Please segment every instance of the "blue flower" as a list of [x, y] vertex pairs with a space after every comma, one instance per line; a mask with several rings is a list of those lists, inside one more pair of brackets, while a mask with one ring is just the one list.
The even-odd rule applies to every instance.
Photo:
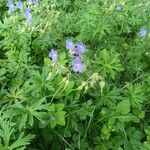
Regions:
[[57, 59], [58, 56], [57, 51], [56, 52], [53, 48], [49, 53], [49, 57], [50, 57], [53, 63], [55, 63]]
[[31, 10], [30, 9], [26, 9], [25, 13], [25, 17], [28, 22], [31, 22], [32, 18]]
[[72, 63], [72, 70], [77, 73], [77, 72], [82, 73], [84, 69], [84, 65], [81, 60], [80, 57], [75, 57], [75, 59]]
[[82, 42], [78, 42], [77, 44], [74, 43], [72, 39], [68, 39], [67, 41], [66, 39], [66, 49], [68, 49], [70, 54], [72, 54], [70, 55], [77, 57], [75, 56], [80, 56], [81, 54], [85, 52], [86, 47], [85, 46]]
[[80, 43], [77, 43], [76, 47], [76, 51], [80, 54], [84, 53], [86, 48], [84, 44], [82, 42], [78, 42]]
[[31, 4], [32, 2], [32, 0], [27, 0], [27, 4]]
[[14, 12], [15, 8], [13, 0], [8, 0], [7, 5], [8, 8], [10, 13]]
[[18, 7], [21, 13], [23, 10], [23, 3], [19, 0], [18, 3]]
[[71, 50], [73, 50], [75, 47], [75, 45], [72, 39], [68, 39], [67, 41], [66, 39], [66, 49]]
[[33, 2], [36, 6], [37, 4], [38, 6], [39, 0], [33, 0]]
[[147, 35], [148, 31], [146, 28], [141, 28], [140, 31], [140, 35], [141, 37], [145, 37]]
[[117, 4], [116, 6], [116, 10], [119, 11], [123, 10], [122, 9], [122, 5], [121, 4]]
[[55, 116], [51, 116], [51, 120], [54, 121], [56, 120], [56, 117]]

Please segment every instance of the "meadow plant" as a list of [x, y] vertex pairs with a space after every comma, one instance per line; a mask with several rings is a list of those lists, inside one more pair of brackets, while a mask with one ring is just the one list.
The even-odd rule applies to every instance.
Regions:
[[149, 14], [150, 4], [148, 0], [122, 0], [118, 1], [114, 0], [43, 0], [1, 0], [0, 7], [0, 96], [0, 150], [79, 150], [150, 150], [150, 101], [150, 38], [149, 34], [150, 26], [150, 12]]

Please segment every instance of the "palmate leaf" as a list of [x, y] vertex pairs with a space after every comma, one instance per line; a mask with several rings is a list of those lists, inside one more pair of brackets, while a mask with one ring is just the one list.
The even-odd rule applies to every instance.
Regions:
[[5, 97], [6, 101], [7, 102], [10, 104], [14, 103], [18, 100], [19, 101], [23, 101], [27, 99], [25, 95], [24, 89], [22, 89], [16, 86], [16, 87], [9, 89], [10, 90], [6, 92], [6, 99]]
[[50, 108], [50, 104], [46, 104], [45, 102], [45, 98], [41, 98], [43, 99], [33, 100], [30, 104], [26, 104], [19, 102], [15, 103], [14, 105], [10, 106], [10, 108], [5, 111], [6, 116], [9, 117], [11, 113], [12, 115], [11, 119], [12, 118], [16, 118], [17, 120], [18, 125], [19, 123], [19, 129], [25, 128], [28, 125], [33, 126], [34, 122], [34, 120], [35, 118], [39, 120], [42, 120], [43, 116], [49, 111], [51, 111]]
[[[25, 128], [26, 127], [26, 123], [28, 120], [28, 114], [25, 114], [21, 116], [20, 119], [19, 125], [19, 129]], [[30, 124], [31, 124], [31, 123], [30, 122]], [[32, 124], [33, 124], [33, 123], [32, 122]]]
[[6, 69], [2, 68], [1, 70], [0, 68], [0, 82], [1, 82], [7, 77], [4, 76], [6, 72]]
[[142, 133], [135, 128], [133, 127], [132, 127], [128, 129], [127, 132], [128, 140], [126, 139], [124, 143], [124, 150], [130, 150], [128, 149], [133, 150], [137, 150], [141, 149], [142, 150], [142, 146], [143, 147], [141, 142], [140, 141], [142, 138]]
[[50, 125], [53, 129], [57, 124], [63, 126], [65, 125], [65, 116], [66, 112], [62, 110], [64, 109], [64, 104], [62, 103], [58, 104], [54, 105], [56, 104], [52, 104], [50, 108], [51, 108], [51, 110], [49, 114], [48, 113], [48, 118], [50, 118]]
[[118, 72], [123, 71], [123, 68], [119, 61], [119, 59], [118, 54], [111, 52], [113, 51], [108, 51], [104, 49], [105, 50], [100, 51], [99, 55], [96, 57], [95, 61], [93, 61], [94, 66], [95, 70], [97, 68], [102, 75], [102, 76], [106, 77], [108, 76], [112, 78], [113, 79], [114, 79], [117, 73]]
[[5, 146], [9, 146], [10, 138], [13, 131], [12, 127], [11, 129], [12, 124], [8, 121], [2, 119], [4, 118], [1, 116], [0, 117], [0, 137], [2, 138], [4, 145]]
[[16, 141], [12, 144], [11, 143], [10, 150], [11, 150], [15, 149], [19, 147], [20, 148], [25, 149], [24, 145], [25, 147], [25, 145], [29, 145], [31, 140], [36, 136], [30, 134], [26, 136], [24, 136], [24, 133], [21, 133]]
[[32, 70], [34, 71], [31, 72], [32, 78], [30, 78], [30, 83], [32, 84], [28, 87], [33, 91], [42, 92], [47, 90], [51, 90], [51, 91], [55, 90], [53, 88], [52, 82], [51, 82], [55, 77], [57, 74], [56, 70], [55, 72], [49, 72], [51, 71], [49, 66], [47, 67], [43, 67], [42, 72], [41, 74], [39, 71]]
[[[45, 99], [43, 98], [44, 99], [40, 99], [37, 101], [32, 102], [32, 104], [31, 104], [28, 106], [27, 106], [24, 108], [26, 113], [28, 117], [28, 123], [31, 125], [29, 126], [33, 126], [34, 121], [34, 117], [35, 118], [39, 120], [41, 120], [46, 113], [46, 112], [50, 111], [49, 106], [50, 105], [45, 103]], [[22, 113], [21, 116], [25, 114], [23, 113]]]
[[124, 100], [120, 102], [117, 106], [117, 110], [121, 112], [122, 115], [124, 115], [130, 112], [130, 103], [128, 99], [126, 100]]
[[130, 84], [125, 91], [125, 95], [126, 99], [128, 99], [130, 101], [131, 107], [136, 108], [141, 108], [142, 105], [145, 99], [145, 96], [143, 90], [144, 92], [143, 85], [141, 84], [134, 84], [136, 85]]
[[[18, 138], [16, 138], [15, 133], [16, 129], [13, 126], [14, 124], [7, 120], [2, 116], [2, 115], [1, 113], [0, 120], [0, 134], [1, 140], [0, 149], [3, 150], [15, 150], [17, 149], [22, 150], [20, 149], [24, 150], [26, 147], [26, 145], [29, 145], [32, 138], [33, 140], [34, 136], [35, 135], [28, 134], [30, 135], [24, 136], [24, 133], [21, 133]], [[14, 136], [16, 140], [17, 141], [12, 142], [12, 135], [14, 140]]]
[[96, 104], [98, 107], [106, 106], [112, 108], [114, 106], [116, 106], [117, 102], [121, 100], [122, 98], [121, 94], [120, 93], [119, 88], [115, 87], [115, 86], [113, 87], [108, 84], [107, 83], [103, 90], [103, 94], [100, 94], [100, 89], [99, 89], [95, 87], [95, 88], [93, 91], [92, 89], [90, 95], [95, 97], [97, 99]]

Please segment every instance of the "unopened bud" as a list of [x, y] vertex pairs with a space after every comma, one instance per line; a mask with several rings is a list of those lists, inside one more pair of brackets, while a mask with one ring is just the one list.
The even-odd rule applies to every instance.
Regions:
[[82, 83], [78, 88], [78, 90], [82, 90], [86, 85], [86, 82], [85, 81], [83, 82]]
[[84, 91], [85, 94], [89, 88], [88, 85], [86, 85]]
[[103, 93], [103, 89], [105, 86], [105, 82], [104, 81], [100, 81], [100, 83], [101, 93]]
[[52, 76], [52, 72], [50, 72], [47, 77], [46, 80], [50, 80]]
[[64, 91], [65, 89], [69, 83], [71, 81], [67, 80], [65, 81], [65, 85], [63, 89]]

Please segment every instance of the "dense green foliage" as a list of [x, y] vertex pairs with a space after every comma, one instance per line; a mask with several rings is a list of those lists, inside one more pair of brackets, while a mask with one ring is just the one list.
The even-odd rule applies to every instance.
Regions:
[[[8, 12], [7, 1], [1, 0], [0, 5], [0, 105], [0, 150], [94, 150], [150, 150], [150, 81], [150, 36], [149, 32], [145, 35], [141, 37], [140, 28], [150, 29], [150, 0], [50, 0], [41, 0], [38, 5], [29, 4], [23, 0], [24, 9], [21, 13], [17, 7], [17, 0], [14, 0], [16, 9], [12, 13]], [[71, 38], [75, 41], [82, 41], [86, 46], [86, 51], [82, 56], [82, 60], [85, 66], [83, 73], [76, 73], [72, 71], [71, 63], [73, 59], [66, 48], [66, 39]], [[54, 64], [48, 56], [49, 51], [54, 48], [58, 54], [58, 60]], [[27, 22], [24, 14], [27, 7], [31, 8], [32, 18], [32, 22]]]

